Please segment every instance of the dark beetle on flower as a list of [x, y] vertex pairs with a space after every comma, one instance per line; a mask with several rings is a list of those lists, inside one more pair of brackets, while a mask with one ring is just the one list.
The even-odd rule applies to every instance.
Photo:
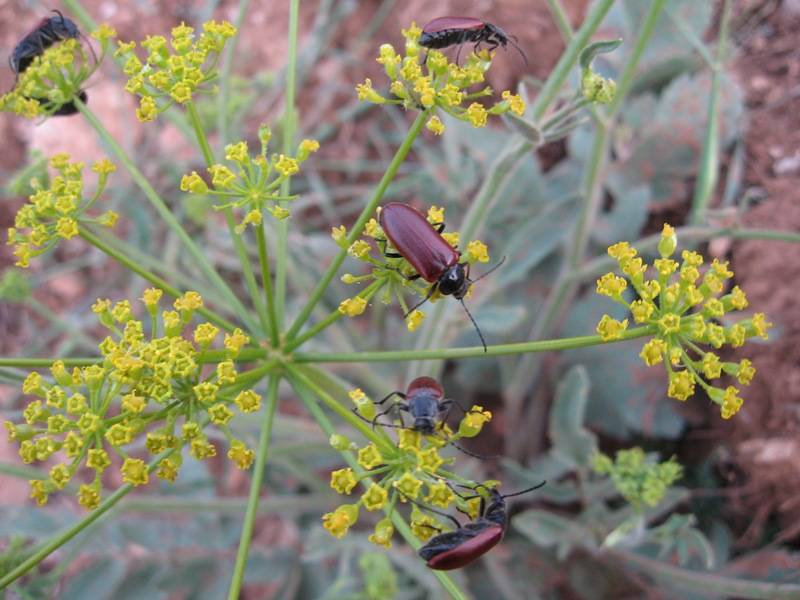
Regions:
[[517, 49], [527, 65], [527, 58], [516, 42], [516, 38], [509, 35], [499, 27], [493, 24], [469, 17], [439, 17], [428, 22], [422, 29], [422, 33], [419, 39], [419, 44], [424, 47], [434, 49], [446, 48], [453, 45], [461, 45], [468, 42], [474, 42], [476, 50], [481, 43], [486, 43], [490, 51], [501, 45], [505, 49], [509, 41]]

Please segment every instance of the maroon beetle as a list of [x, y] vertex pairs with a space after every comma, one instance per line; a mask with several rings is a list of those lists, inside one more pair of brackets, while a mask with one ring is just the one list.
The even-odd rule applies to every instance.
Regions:
[[[451, 409], [455, 404], [465, 415], [468, 411], [455, 400], [445, 398], [443, 389], [439, 382], [430, 377], [423, 376], [415, 379], [409, 384], [405, 393], [398, 390], [390, 393], [375, 404], [381, 406], [395, 396], [399, 397], [402, 401], [393, 403], [390, 407], [376, 414], [374, 418], [369, 421], [358, 412], [357, 408], [352, 408], [356, 415], [373, 426], [378, 424], [384, 427], [390, 427], [420, 432], [424, 435], [436, 435], [442, 423], [446, 421]], [[408, 413], [414, 421], [410, 427], [379, 422], [379, 418], [390, 413], [396, 409]], [[451, 440], [447, 440], [448, 443], [467, 455], [477, 458], [486, 460], [498, 457], [480, 455], [470, 452]]]
[[[449, 532], [441, 533], [433, 537], [417, 551], [419, 556], [425, 560], [428, 567], [437, 570], [450, 570], [464, 567], [489, 551], [502, 540], [508, 528], [510, 519], [506, 507], [505, 499], [527, 493], [542, 487], [547, 482], [543, 482], [537, 486], [511, 494], [503, 495], [495, 489], [487, 488], [491, 502], [486, 507], [485, 500], [481, 495], [480, 516], [476, 520]], [[444, 515], [458, 523], [453, 517]]]
[[527, 65], [527, 58], [516, 42], [516, 38], [509, 35], [496, 25], [469, 17], [439, 17], [428, 22], [422, 29], [422, 33], [419, 39], [419, 45], [427, 48], [436, 49], [444, 48], [454, 45], [461, 45], [468, 42], [474, 42], [476, 50], [481, 43], [486, 43], [490, 50], [495, 50], [499, 45], [505, 49], [509, 41], [519, 52]]
[[408, 279], [414, 280], [420, 277], [432, 285], [424, 299], [407, 311], [406, 316], [423, 304], [438, 290], [443, 295], [452, 295], [460, 301], [479, 335], [485, 352], [487, 351], [485, 340], [477, 324], [463, 301], [472, 283], [488, 275], [504, 262], [505, 258], [476, 280], [469, 279], [469, 264], [460, 263], [461, 254], [440, 235], [443, 225], [437, 231], [418, 210], [404, 203], [390, 202], [383, 207], [379, 215], [379, 222], [387, 237], [399, 254], [385, 254], [390, 257], [403, 257], [418, 273]]

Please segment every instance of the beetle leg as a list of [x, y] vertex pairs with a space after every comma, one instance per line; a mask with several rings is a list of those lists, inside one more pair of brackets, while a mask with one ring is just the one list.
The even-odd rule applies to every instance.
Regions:
[[434, 283], [431, 287], [426, 296], [423, 300], [419, 302], [410, 309], [405, 313], [404, 318], [405, 318], [420, 306], [429, 300], [433, 295], [438, 288], [438, 284]]
[[397, 396], [404, 400], [406, 399], [406, 395], [403, 392], [399, 391], [393, 391], [387, 395], [381, 400], [373, 403], [377, 405], [381, 405], [384, 403], [392, 397], [396, 395]]
[[436, 231], [440, 234], [444, 231], [445, 227], [445, 223], [441, 221], [441, 223], [432, 224], [432, 225]]
[[[398, 493], [404, 498], [417, 506], [422, 509], [433, 513], [443, 517], [451, 520], [455, 524], [457, 529], [461, 529], [461, 525], [459, 521], [454, 517], [442, 511], [432, 508], [417, 501], [404, 494], [403, 492], [398, 490]], [[432, 528], [442, 531], [434, 526], [428, 526]]]

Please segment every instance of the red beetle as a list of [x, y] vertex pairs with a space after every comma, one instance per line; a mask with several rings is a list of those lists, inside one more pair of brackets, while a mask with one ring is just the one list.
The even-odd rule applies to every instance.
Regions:
[[430, 298], [437, 290], [443, 295], [452, 295], [460, 301], [476, 329], [486, 352], [486, 343], [478, 326], [463, 301], [472, 283], [487, 275], [502, 264], [505, 258], [475, 281], [469, 278], [469, 264], [463, 264], [459, 262], [461, 254], [440, 235], [441, 227], [438, 232], [418, 210], [404, 203], [390, 202], [383, 207], [379, 216], [380, 225], [399, 255], [387, 253], [389, 257], [404, 257], [418, 273], [409, 279], [422, 278], [432, 285], [424, 299], [410, 309], [406, 316], [412, 312]]
[[510, 40], [527, 64], [527, 58], [516, 42], [516, 38], [507, 34], [499, 27], [493, 24], [469, 17], [440, 17], [432, 20], [423, 27], [419, 42], [421, 46], [434, 49], [446, 48], [452, 45], [459, 45], [469, 42], [475, 42], [475, 50], [482, 43], [486, 43], [491, 51], [500, 46], [505, 48]]
[[418, 554], [425, 560], [428, 567], [437, 570], [450, 570], [464, 567], [489, 551], [502, 540], [509, 526], [509, 517], [506, 507], [505, 498], [524, 494], [542, 487], [546, 481], [536, 486], [513, 494], [502, 495], [495, 489], [487, 488], [491, 500], [487, 507], [482, 496], [480, 515], [478, 519], [463, 526], [459, 525], [456, 530], [440, 534], [433, 537], [419, 549]]

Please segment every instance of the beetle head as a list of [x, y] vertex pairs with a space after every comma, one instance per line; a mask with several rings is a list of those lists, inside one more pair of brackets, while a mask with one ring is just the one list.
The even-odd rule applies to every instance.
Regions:
[[456, 264], [446, 269], [438, 281], [438, 290], [443, 295], [453, 295], [460, 300], [465, 296], [469, 288], [470, 282], [465, 271], [464, 265], [460, 263]]

